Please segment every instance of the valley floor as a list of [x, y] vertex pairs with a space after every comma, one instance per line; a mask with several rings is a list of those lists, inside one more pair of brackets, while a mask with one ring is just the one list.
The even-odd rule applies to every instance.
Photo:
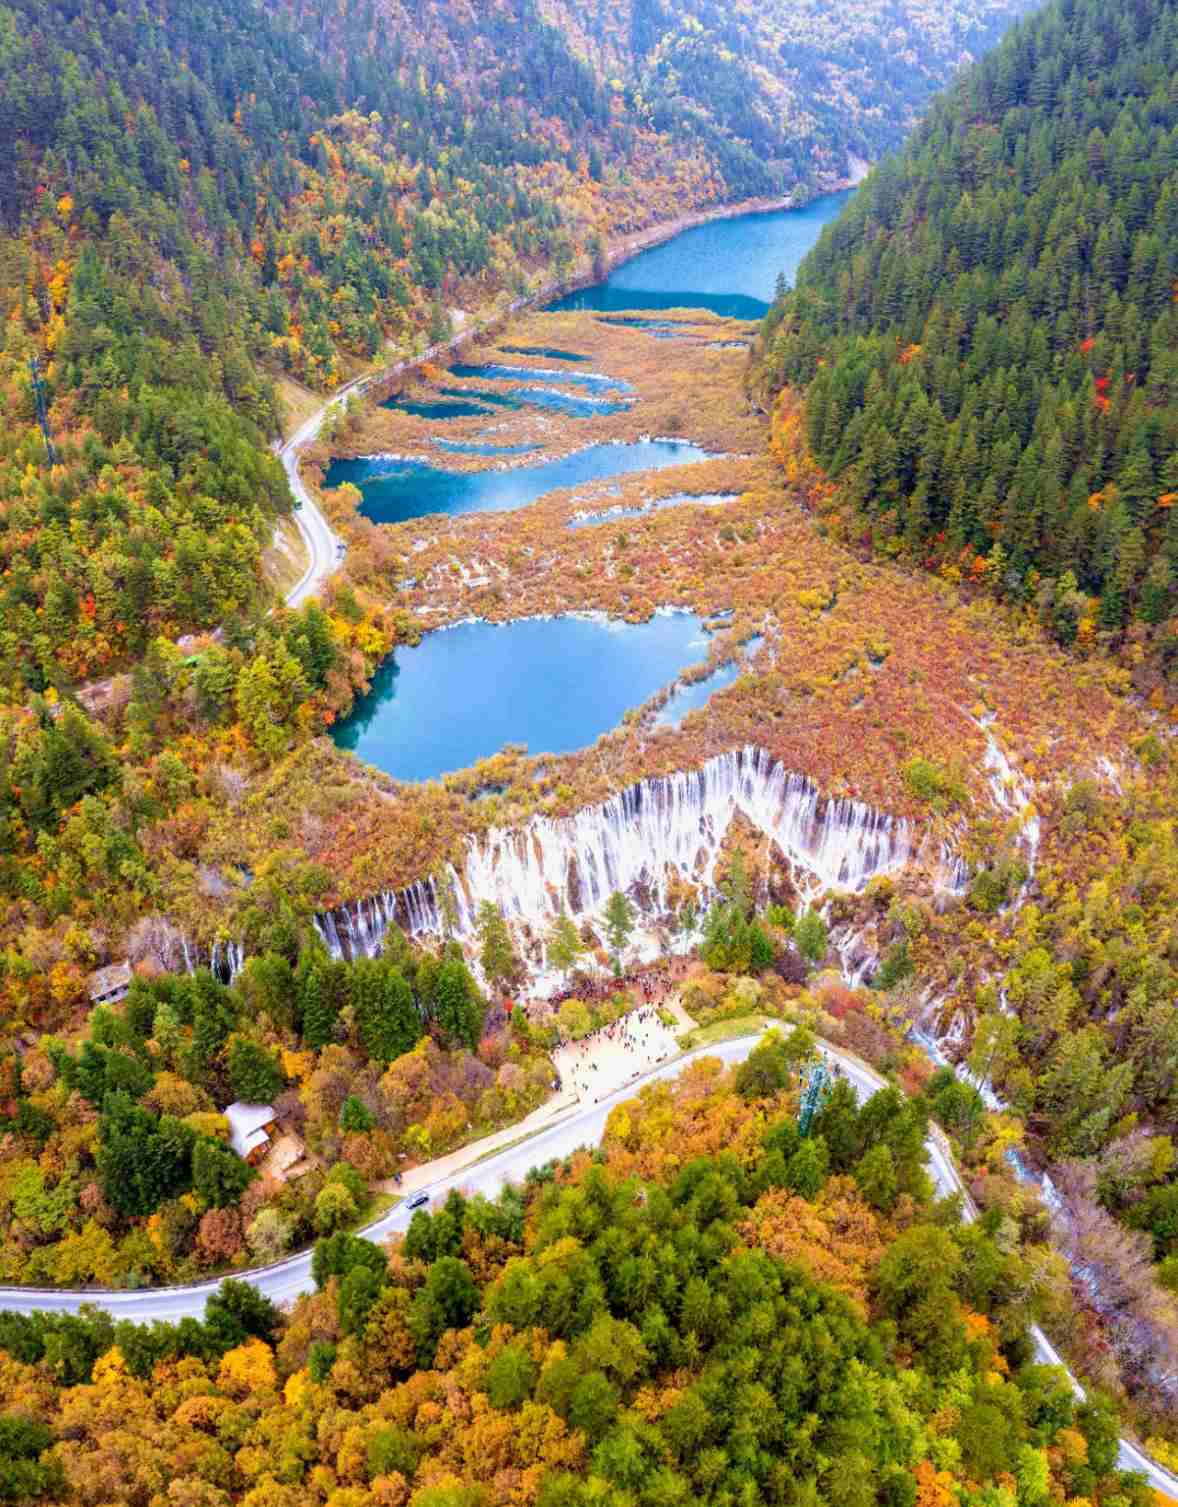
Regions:
[[[375, 525], [360, 517], [356, 489], [320, 492], [324, 508], [348, 546], [346, 569], [337, 580], [427, 630], [474, 617], [497, 621], [561, 611], [595, 611], [636, 620], [668, 605], [696, 611], [716, 628], [695, 678], [731, 658], [745, 639], [758, 643], [744, 674], [676, 729], [655, 726], [659, 697], [584, 753], [555, 757], [505, 752], [476, 768], [426, 786], [396, 785], [337, 756], [323, 744], [297, 752], [251, 800], [258, 818], [280, 807], [314, 833], [313, 851], [337, 876], [339, 901], [398, 887], [457, 857], [464, 834], [575, 810], [644, 775], [694, 767], [721, 749], [755, 742], [824, 791], [943, 828], [967, 858], [999, 842], [1013, 814], [993, 801], [986, 738], [1004, 750], [1011, 777], [1027, 777], [1039, 803], [1049, 802], [1063, 772], [1109, 784], [1149, 725], [1100, 663], [1079, 664], [1020, 628], [987, 600], [896, 566], [863, 562], [816, 530], [804, 507], [819, 478], [784, 472], [764, 451], [766, 423], [743, 394], [744, 351], [694, 334], [660, 340], [645, 331], [582, 313], [528, 315], [499, 337], [499, 346], [566, 347], [587, 355], [586, 369], [624, 379], [635, 391], [625, 412], [577, 420], [526, 409], [486, 419], [431, 420], [373, 407], [334, 443], [342, 454], [394, 452], [467, 472], [509, 462], [439, 450], [434, 442], [540, 446], [545, 457], [591, 445], [669, 433], [698, 443], [717, 458], [550, 493], [524, 509]], [[956, 794], [934, 811], [904, 773], [917, 758], [946, 770]], [[440, 387], [500, 391], [508, 386], [440, 374], [412, 390], [419, 399]], [[463, 358], [544, 367], [545, 361], [485, 347]], [[685, 493], [732, 499], [719, 505], [656, 507]], [[323, 474], [329, 452], [322, 446], [309, 449], [307, 475]], [[233, 821], [232, 847], [252, 847], [251, 825]], [[600, 514], [593, 526], [568, 526]]]

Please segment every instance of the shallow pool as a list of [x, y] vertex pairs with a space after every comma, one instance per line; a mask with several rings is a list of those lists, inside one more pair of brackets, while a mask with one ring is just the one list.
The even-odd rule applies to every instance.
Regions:
[[528, 355], [546, 359], [554, 359], [572, 362], [583, 362], [589, 359], [588, 355], [553, 347], [537, 347], [514, 345], [505, 345], [498, 348], [507, 354]]
[[602, 510], [588, 511], [576, 514], [567, 525], [570, 529], [584, 528], [648, 516], [655, 513], [691, 504], [707, 507], [720, 507], [738, 499], [739, 493], [692, 494], [678, 493], [665, 498], [634, 507], [616, 506]]
[[487, 457], [519, 455], [534, 453], [541, 448], [535, 444], [500, 444], [473, 441], [469, 442], [435, 438], [432, 442], [435, 447], [452, 453], [477, 455]]
[[392, 523], [432, 514], [458, 515], [482, 511], [503, 511], [526, 506], [549, 491], [641, 471], [659, 469], [707, 459], [709, 454], [691, 442], [667, 439], [593, 445], [561, 458], [531, 465], [469, 473], [447, 470], [420, 460], [384, 456], [332, 461], [324, 482], [329, 489], [350, 481], [362, 492], [361, 514], [377, 523]]
[[571, 385], [595, 392], [633, 392], [632, 385], [621, 379], [600, 373], [584, 373], [542, 368], [519, 367], [495, 363], [472, 365], [458, 363], [450, 369], [451, 375], [466, 380], [495, 381], [510, 381], [524, 383], [550, 383]]

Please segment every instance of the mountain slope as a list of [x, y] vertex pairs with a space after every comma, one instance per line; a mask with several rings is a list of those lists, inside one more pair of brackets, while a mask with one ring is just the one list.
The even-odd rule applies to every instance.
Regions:
[[600, 0], [574, 5], [565, 0], [507, 0], [490, 11], [445, 0], [407, 6], [404, 0], [375, 0], [346, 14], [320, 0], [282, 0], [282, 10], [322, 47], [330, 44], [354, 91], [367, 94], [391, 55], [395, 67], [407, 59], [448, 88], [457, 80], [467, 96], [507, 115], [516, 100], [562, 122], [576, 144], [593, 135], [608, 165], [628, 156], [638, 133], [653, 128], [671, 154], [700, 150], [732, 196], [807, 190], [848, 171], [851, 157], [872, 159], [898, 145], [932, 94], [962, 64], [994, 44], [1010, 21], [1030, 8], [1031, 0], [1002, 0], [934, 5], [925, 0], [864, 0], [849, 12], [824, 1], [720, 4], [715, 0]]
[[727, 165], [749, 152], [770, 181], [810, 180], [815, 160], [846, 163], [848, 153], [870, 161], [898, 146], [933, 93], [962, 64], [993, 46], [1010, 20], [1030, 7], [1024, 0], [987, 0], [981, 4], [930, 4], [923, 0], [864, 0], [849, 9], [815, 0], [770, 0], [766, 5], [697, 0], [671, 5], [662, 0], [599, 0], [575, 7], [564, 0], [542, 0], [541, 10], [577, 42], [600, 75], [624, 79], [636, 109], [673, 134], [695, 134]]
[[[1178, 539], [1178, 100], [1178, 8], [1164, 0], [1144, 0], [1112, 10], [1094, 0], [1061, 0], [1021, 26], [937, 105], [900, 158], [884, 163], [804, 265], [796, 286], [766, 321], [761, 381], [770, 392], [785, 383], [807, 386], [808, 440], [819, 461], [844, 483], [838, 494], [847, 530], [865, 530], [879, 548], [912, 553], [954, 577], [963, 571], [1029, 603], [1065, 643], [1120, 631], [1132, 616], [1160, 626], [1174, 607]], [[1158, 628], [1171, 660], [1178, 637]]]
[[[856, 62], [860, 45], [877, 47], [889, 10], [868, 7], [838, 28], [839, 88], [818, 90], [816, 112], [796, 106], [797, 83], [809, 88], [813, 42], [780, 22], [698, 4], [677, 31], [658, 5], [582, 18], [566, 7], [514, 0], [484, 12], [460, 3], [328, 5], [322, 0], [183, 0], [80, 4], [73, 0], [6, 0], [0, 13], [0, 171], [0, 413], [0, 681], [12, 695], [74, 683], [140, 656], [151, 639], [254, 614], [268, 603], [259, 556], [291, 497], [266, 445], [281, 425], [273, 378], [281, 372], [328, 391], [358, 369], [445, 333], [452, 307], [476, 310], [596, 251], [605, 238], [724, 198], [811, 191], [846, 174], [852, 152], [873, 151], [880, 121], [899, 131], [926, 87], [875, 86]], [[997, 29], [1025, 0], [988, 0], [981, 32], [954, 10], [927, 71], [943, 78], [964, 45]], [[29, 357], [40, 358], [59, 468], [47, 471], [29, 376]], [[934, 25], [910, 4], [909, 42]]]

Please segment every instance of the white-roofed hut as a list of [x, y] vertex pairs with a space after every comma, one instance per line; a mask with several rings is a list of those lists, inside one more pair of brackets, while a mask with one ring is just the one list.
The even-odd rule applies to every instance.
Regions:
[[264, 1156], [270, 1144], [271, 1133], [277, 1119], [277, 1113], [273, 1105], [244, 1103], [239, 1101], [228, 1106], [224, 1112], [230, 1128], [229, 1145], [244, 1160], [252, 1165]]

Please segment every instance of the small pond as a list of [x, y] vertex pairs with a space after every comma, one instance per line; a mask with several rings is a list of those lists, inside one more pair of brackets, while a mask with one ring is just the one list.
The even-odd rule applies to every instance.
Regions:
[[502, 398], [507, 400], [500, 406], [518, 409], [527, 406], [558, 413], [574, 418], [593, 418], [624, 412], [633, 405], [620, 397], [611, 399], [563, 392], [555, 388], [522, 386], [512, 390], [511, 394], [489, 394], [481, 392], [477, 396], [480, 402]]
[[491, 408], [464, 396], [431, 400], [412, 400], [392, 397], [385, 400], [379, 405], [384, 408], [426, 419], [439, 420], [489, 416], [492, 412]]
[[451, 375], [465, 380], [555, 383], [581, 387], [594, 392], [633, 392], [632, 386], [624, 380], [600, 373], [583, 373], [552, 369], [519, 367], [493, 363], [473, 365], [459, 363], [450, 368]]
[[733, 661], [719, 666], [709, 675], [698, 681], [677, 685], [665, 704], [657, 712], [654, 721], [656, 727], [679, 727], [687, 713], [705, 705], [713, 693], [733, 684], [742, 672], [742, 667]]
[[764, 635], [756, 633], [739, 646], [740, 657], [721, 664], [707, 676], [697, 681], [677, 684], [668, 699], [655, 715], [654, 726], [678, 728], [688, 713], [705, 705], [713, 694], [733, 684], [747, 668], [748, 663], [764, 641]]
[[534, 407], [576, 418], [590, 418], [622, 412], [631, 406], [624, 398], [591, 396], [587, 393], [567, 393], [555, 387], [524, 385], [505, 392], [447, 386], [437, 389], [437, 398], [411, 399], [394, 396], [385, 399], [380, 406], [393, 411], [431, 420], [450, 420], [469, 417], [487, 417], [500, 409], [518, 411], [525, 407]]
[[708, 453], [691, 442], [668, 439], [652, 439], [629, 443], [598, 444], [539, 464], [469, 473], [447, 470], [416, 459], [382, 456], [332, 461], [324, 482], [329, 489], [349, 481], [361, 490], [363, 515], [376, 523], [393, 523], [437, 513], [456, 515], [484, 511], [503, 511], [524, 507], [550, 491], [640, 471], [653, 470], [708, 459]]
[[501, 444], [473, 441], [469, 442], [437, 438], [431, 440], [435, 447], [452, 453], [476, 455], [486, 457], [522, 455], [536, 452], [540, 449], [539, 445], [526, 443], [518, 444]]
[[507, 354], [526, 355], [546, 359], [552, 359], [573, 362], [583, 362], [589, 359], [588, 355], [553, 347], [540, 347], [513, 345], [503, 345], [498, 348]]
[[464, 768], [512, 743], [525, 743], [531, 753], [563, 753], [591, 745], [600, 734], [618, 725], [626, 709], [639, 705], [701, 657], [707, 642], [698, 617], [687, 613], [660, 613], [641, 625], [586, 617], [526, 619], [503, 625], [469, 622], [428, 634], [417, 648], [402, 648], [380, 668], [369, 693], [332, 733], [336, 743], [400, 780], [421, 781]]

